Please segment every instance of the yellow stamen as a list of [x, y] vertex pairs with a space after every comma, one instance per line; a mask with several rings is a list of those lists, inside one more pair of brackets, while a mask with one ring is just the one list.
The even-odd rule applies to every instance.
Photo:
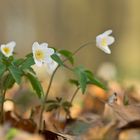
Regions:
[[3, 50], [6, 54], [9, 54], [10, 52], [10, 48], [6, 47], [4, 47]]
[[107, 39], [105, 38], [103, 38], [101, 42], [101, 46], [107, 46]]
[[44, 57], [44, 53], [40, 50], [36, 50], [35, 52], [35, 56], [37, 60], [42, 60]]

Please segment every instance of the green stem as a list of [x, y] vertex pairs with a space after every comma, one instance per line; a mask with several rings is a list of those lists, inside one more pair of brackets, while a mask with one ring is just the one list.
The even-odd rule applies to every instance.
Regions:
[[71, 68], [68, 66], [64, 64], [63, 66], [68, 69], [68, 70], [73, 71], [73, 68]]
[[[73, 94], [72, 99], [71, 97], [70, 104], [72, 105], [74, 99], [78, 92], [80, 88], [81, 87], [77, 87]], [[65, 116], [65, 120], [67, 120], [68, 117], [71, 118], [70, 112], [67, 112]]]
[[48, 96], [52, 83], [54, 76], [56, 72], [60, 66], [59, 64], [54, 71], [50, 79], [50, 80], [47, 90], [46, 94], [43, 101], [40, 115], [39, 126], [39, 130], [43, 129], [42, 128], [42, 127], [43, 113], [45, 109], [45, 104], [47, 100]]
[[6, 91], [4, 90], [2, 93], [1, 108], [0, 110], [1, 110], [0, 123], [1, 124], [5, 123], [4, 122], [4, 109], [3, 111], [5, 98]]
[[[39, 130], [43, 129], [42, 128], [43, 113], [45, 109], [45, 104], [47, 100], [50, 89], [53, 81], [54, 76], [60, 66], [59, 64], [54, 71], [50, 79], [50, 80], [46, 94], [44, 98], [44, 102], [43, 100], [40, 116], [39, 123]], [[72, 57], [73, 56], [79, 51], [83, 48], [87, 46], [88, 45], [92, 44], [94, 42], [90, 42], [86, 43], [81, 46], [72, 53]], [[69, 59], [67, 58], [63, 60], [63, 63], [67, 61]], [[63, 66], [67, 68], [70, 70], [72, 70], [72, 69], [65, 65]], [[72, 100], [73, 102], [74, 97]]]
[[70, 101], [71, 105], [72, 104], [74, 99], [78, 92], [80, 88], [78, 87], [75, 91]]
[[[84, 44], [77, 49], [72, 53], [72, 55], [73, 57], [76, 53], [77, 55], [77, 51], [78, 52], [83, 48], [94, 43], [94, 41], [90, 42], [88, 42]], [[69, 59], [67, 58], [63, 60], [63, 63]]]

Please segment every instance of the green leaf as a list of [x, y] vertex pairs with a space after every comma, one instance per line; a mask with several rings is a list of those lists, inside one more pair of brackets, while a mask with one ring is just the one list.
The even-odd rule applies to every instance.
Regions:
[[69, 82], [74, 85], [77, 86], [79, 86], [79, 82], [78, 81], [74, 79], [70, 79]]
[[5, 85], [4, 83], [4, 89], [6, 90], [12, 88], [13, 84], [14, 86], [15, 81], [13, 77], [9, 72], [5, 77], [4, 80]]
[[84, 71], [84, 68], [82, 67], [76, 67], [74, 70], [75, 73], [78, 79], [78, 81], [80, 85], [80, 87], [82, 91], [82, 93], [84, 93], [86, 89], [87, 81], [87, 77]]
[[87, 70], [85, 70], [85, 72], [87, 76], [88, 80], [87, 79], [87, 84], [93, 84], [105, 90], [107, 90], [107, 89], [100, 81], [96, 79], [91, 71]]
[[22, 64], [24, 60], [25, 59], [20, 58], [22, 59], [16, 59], [13, 61], [14, 65], [18, 66]]
[[61, 50], [58, 52], [69, 60], [71, 64], [74, 64], [74, 60], [72, 56], [72, 53], [70, 51], [66, 50]]
[[27, 73], [26, 75], [30, 82], [33, 88], [36, 92], [36, 93], [40, 99], [41, 98], [45, 95], [44, 94], [43, 89], [40, 82], [36, 76], [30, 73]]
[[3, 55], [0, 51], [0, 60], [3, 56]]
[[13, 65], [10, 65], [9, 67], [8, 65], [8, 69], [11, 74], [12, 75], [16, 82], [16, 83], [20, 84], [21, 80], [22, 71], [17, 67]]
[[35, 64], [34, 60], [32, 55], [30, 55], [32, 54], [28, 55], [21, 65], [20, 68], [23, 69], [28, 69], [33, 65]]
[[30, 53], [26, 55], [26, 57], [30, 57], [33, 56], [33, 53]]
[[49, 104], [56, 103], [56, 100], [47, 100], [46, 103]]
[[55, 103], [52, 104], [48, 106], [47, 107], [46, 111], [51, 111], [55, 109], [59, 108], [59, 104]]
[[11, 57], [8, 57], [8, 61], [10, 62], [14, 61], [14, 57], [13, 56], [9, 56]]
[[62, 104], [63, 107], [68, 107], [69, 109], [72, 105], [70, 102], [66, 101], [65, 100]]
[[62, 100], [62, 98], [60, 97], [56, 97], [56, 101], [60, 103]]
[[86, 76], [87, 74], [88, 79], [93, 79], [94, 76], [92, 72], [88, 70], [85, 70]]
[[4, 64], [0, 63], [0, 77], [3, 75], [7, 68], [6, 67]]
[[60, 58], [55, 52], [52, 56], [51, 54], [51, 58], [55, 61], [60, 65], [63, 66], [63, 62]]
[[105, 86], [98, 80], [94, 77], [94, 78], [89, 80], [88, 83], [89, 84], [93, 84], [105, 90], [107, 90], [107, 87]]
[[36, 75], [36, 73], [32, 67], [28, 68], [29, 72]]

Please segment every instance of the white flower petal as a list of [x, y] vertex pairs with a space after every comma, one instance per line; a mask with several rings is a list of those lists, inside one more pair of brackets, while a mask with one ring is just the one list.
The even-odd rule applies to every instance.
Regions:
[[53, 60], [50, 55], [45, 58], [45, 62], [48, 64], [51, 64]]
[[48, 48], [48, 43], [41, 43], [40, 46], [44, 48]]
[[101, 42], [104, 37], [103, 35], [98, 35], [96, 38], [96, 46], [101, 46]]
[[54, 49], [50, 48], [48, 48], [44, 50], [45, 52], [45, 62], [48, 63], [52, 63], [53, 59], [51, 57], [52, 54], [54, 54]]
[[107, 39], [107, 44], [110, 45], [114, 43], [115, 42], [115, 38], [111, 36], [109, 36], [105, 39]]
[[50, 48], [47, 49], [47, 53], [50, 57], [50, 55], [54, 54], [55, 50], [54, 52], [54, 49]]
[[103, 51], [108, 54], [111, 54], [111, 51], [108, 46], [103, 46], [105, 47], [97, 47], [99, 48]]
[[111, 34], [112, 34], [112, 30], [108, 30], [103, 33], [103, 34], [107, 36]]
[[7, 44], [6, 45], [6, 46], [11, 47], [15, 48], [14, 47], [16, 46], [16, 42], [12, 41]]
[[38, 48], [40, 47], [38, 42], [34, 42], [32, 46], [32, 50], [34, 51]]

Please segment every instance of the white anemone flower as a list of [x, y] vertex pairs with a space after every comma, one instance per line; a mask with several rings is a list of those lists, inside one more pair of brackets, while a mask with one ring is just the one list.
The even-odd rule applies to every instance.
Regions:
[[6, 44], [2, 44], [0, 48], [1, 51], [5, 57], [9, 57], [13, 55], [14, 49], [14, 48], [16, 45], [17, 44], [13, 41], [11, 42], [10, 42]]
[[96, 46], [105, 52], [105, 53], [110, 54], [111, 54], [111, 49], [110, 51], [109, 45], [113, 44], [115, 40], [115, 38], [109, 35], [112, 33], [112, 30], [109, 30], [105, 31], [105, 32], [101, 34], [96, 37]]
[[38, 67], [39, 65], [39, 67], [43, 65], [41, 64], [47, 63], [45, 64], [50, 64], [53, 60], [51, 57], [52, 54], [54, 54], [54, 49], [50, 48], [48, 48], [48, 44], [46, 43], [39, 44], [38, 42], [34, 42], [32, 46], [33, 57], [35, 62]]

